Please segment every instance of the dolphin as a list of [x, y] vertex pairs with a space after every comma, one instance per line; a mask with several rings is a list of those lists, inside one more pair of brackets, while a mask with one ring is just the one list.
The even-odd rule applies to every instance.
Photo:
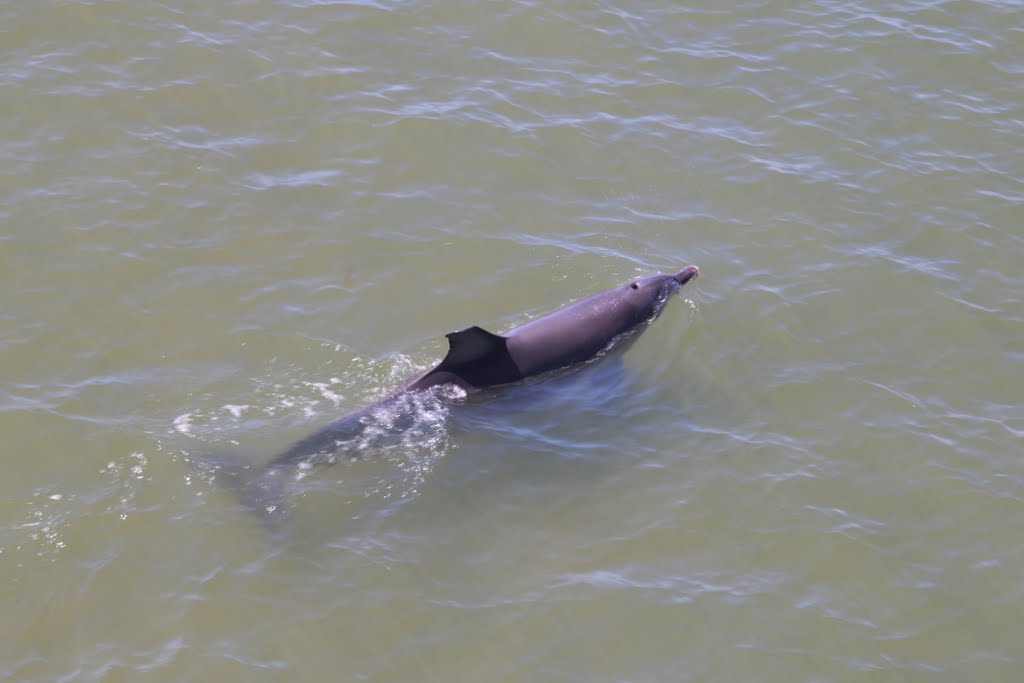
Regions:
[[300, 466], [330, 457], [344, 444], [358, 437], [373, 417], [411, 395], [439, 386], [454, 385], [467, 392], [513, 383], [551, 371], [575, 366], [595, 357], [619, 339], [634, 338], [662, 312], [670, 294], [700, 274], [697, 266], [691, 265], [674, 274], [656, 274], [633, 280], [621, 286], [592, 295], [499, 335], [475, 325], [446, 335], [449, 345], [448, 354], [435, 367], [413, 378], [403, 387], [384, 398], [336, 419], [297, 443], [262, 466], [229, 466], [229, 460], [216, 461], [217, 469], [223, 470], [234, 480], [245, 503], [268, 514], [280, 513], [284, 499], [284, 484], [288, 474]]

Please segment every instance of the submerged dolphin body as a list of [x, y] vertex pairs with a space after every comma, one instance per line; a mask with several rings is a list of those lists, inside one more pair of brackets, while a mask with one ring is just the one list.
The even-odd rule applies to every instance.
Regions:
[[232, 475], [246, 503], [269, 514], [279, 511], [284, 500], [284, 483], [289, 473], [301, 465], [332, 454], [343, 444], [359, 436], [373, 416], [417, 392], [441, 385], [455, 385], [467, 391], [511, 383], [546, 372], [568, 367], [593, 358], [617, 339], [632, 332], [638, 333], [659, 315], [671, 293], [700, 273], [692, 264], [675, 274], [657, 274], [634, 280], [622, 286], [593, 295], [499, 335], [475, 326], [447, 334], [449, 352], [438, 365], [412, 380], [403, 388], [381, 400], [340, 417], [294, 445], [262, 467], [236, 467]]

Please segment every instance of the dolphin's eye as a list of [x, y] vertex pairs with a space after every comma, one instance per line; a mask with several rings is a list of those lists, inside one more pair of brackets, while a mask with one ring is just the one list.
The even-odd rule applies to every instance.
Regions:
[[630, 287], [635, 290], [639, 288], [638, 284], [635, 282], [634, 282], [630, 284]]

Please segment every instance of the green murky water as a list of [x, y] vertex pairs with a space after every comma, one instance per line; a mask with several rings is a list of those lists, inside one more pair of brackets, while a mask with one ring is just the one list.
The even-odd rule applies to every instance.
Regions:
[[[0, 412], [4, 473], [0, 480], [0, 677], [14, 681], [1008, 681], [1020, 677], [1024, 614], [1024, 388], [1024, 35], [1018, 2], [619, 3], [250, 2], [7, 3], [0, 16]], [[476, 323], [498, 331], [589, 293], [694, 262], [703, 272], [621, 360], [477, 400], [430, 406], [407, 435], [296, 482], [286, 527], [271, 532], [197, 464], [203, 454], [229, 446], [264, 460], [338, 415], [381, 395], [444, 354], [443, 333]]]

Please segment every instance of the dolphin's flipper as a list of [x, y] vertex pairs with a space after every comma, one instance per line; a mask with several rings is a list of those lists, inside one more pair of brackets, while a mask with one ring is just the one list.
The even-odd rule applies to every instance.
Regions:
[[450, 333], [446, 335], [449, 342], [449, 352], [437, 367], [428, 374], [441, 373], [450, 373], [472, 386], [479, 387], [511, 382], [524, 378], [510, 354], [507, 345], [507, 338], [490, 332], [478, 326], [473, 326], [460, 331]]

